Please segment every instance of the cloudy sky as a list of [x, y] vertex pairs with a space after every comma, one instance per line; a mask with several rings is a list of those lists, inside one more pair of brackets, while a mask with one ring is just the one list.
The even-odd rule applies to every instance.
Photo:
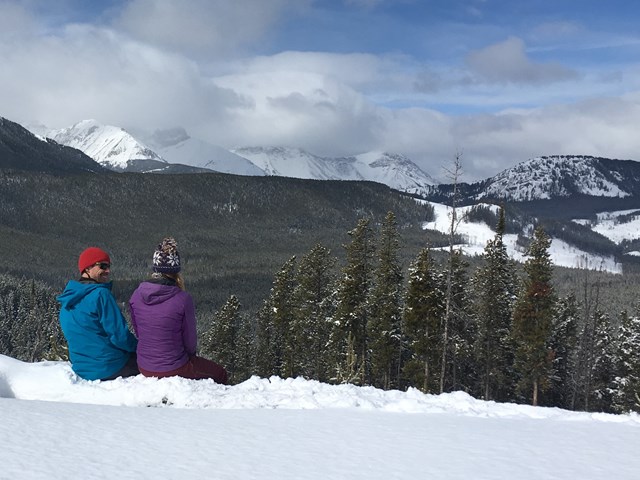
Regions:
[[318, 155], [337, 156], [380, 150], [406, 154], [428, 173], [438, 178], [460, 152], [466, 181], [484, 178], [537, 155], [578, 154], [640, 160], [640, 32], [640, 2], [588, 0], [261, 0], [0, 0], [0, 116], [25, 124], [40, 123], [52, 128], [66, 127], [92, 117], [101, 123], [148, 130], [184, 126], [191, 135], [228, 148], [256, 145], [295, 145]]

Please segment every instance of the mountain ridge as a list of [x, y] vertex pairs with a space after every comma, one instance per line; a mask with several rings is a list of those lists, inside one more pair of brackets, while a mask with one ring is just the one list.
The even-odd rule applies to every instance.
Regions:
[[84, 120], [66, 128], [42, 132], [43, 128], [38, 126], [39, 131], [59, 143], [79, 149], [107, 168], [117, 171], [157, 172], [176, 164], [225, 173], [260, 176], [269, 175], [322, 180], [367, 180], [385, 184], [395, 189], [418, 195], [424, 195], [428, 187], [435, 184], [435, 180], [404, 155], [384, 152], [370, 152], [348, 157], [321, 157], [298, 148], [284, 147], [245, 147], [229, 150], [192, 137], [181, 127], [156, 131], [151, 134], [133, 133], [123, 128], [101, 124], [94, 120]]
[[27, 170], [58, 174], [86, 172], [100, 173], [106, 169], [81, 151], [58, 143], [50, 139], [45, 139], [36, 135], [19, 124], [0, 116], [0, 168], [8, 169]]
[[[609, 232], [610, 227], [598, 220], [600, 212], [611, 212], [618, 222], [640, 209], [640, 163], [632, 160], [619, 160], [581, 155], [556, 155], [532, 158], [483, 181], [471, 184], [461, 183], [456, 186], [459, 193], [458, 206], [485, 204], [507, 204], [514, 225], [510, 233], [527, 236], [524, 230], [527, 225], [541, 223], [552, 237], [563, 240], [588, 252], [598, 252], [618, 257], [622, 255], [635, 256], [640, 249], [640, 239], [632, 231], [620, 239]], [[320, 157], [292, 147], [247, 147], [236, 150], [238, 159], [247, 157], [268, 176], [310, 179], [321, 182], [334, 179], [358, 181], [368, 180], [392, 186], [394, 190], [408, 192], [417, 199], [443, 204], [451, 204], [452, 184], [429, 184], [420, 173], [417, 180], [407, 175], [413, 163], [405, 157], [382, 152], [372, 152], [357, 156], [333, 158]], [[153, 159], [136, 159], [141, 172], [184, 173], [178, 165]], [[164, 141], [164, 147], [180, 144], [189, 138], [185, 130], [176, 129], [160, 135], [156, 142]], [[59, 145], [55, 142], [30, 135], [24, 140], [31, 143]], [[199, 171], [213, 173], [210, 169], [185, 166], [188, 172]], [[424, 191], [410, 190], [411, 180], [416, 187], [426, 186]], [[484, 222], [494, 228], [496, 218], [490, 218]], [[399, 175], [399, 180], [390, 179], [393, 175]], [[131, 171], [130, 158], [126, 171]], [[77, 154], [82, 152], [66, 147]], [[88, 122], [85, 127], [95, 127]]]

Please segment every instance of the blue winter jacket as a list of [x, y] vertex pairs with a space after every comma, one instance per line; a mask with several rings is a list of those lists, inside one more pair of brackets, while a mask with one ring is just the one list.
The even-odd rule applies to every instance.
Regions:
[[136, 352], [137, 340], [129, 330], [126, 322], [111, 292], [112, 283], [87, 283], [71, 280], [57, 299], [61, 304], [60, 317], [61, 327], [68, 344], [70, 358], [73, 370], [81, 377], [88, 380], [103, 379], [115, 374], [126, 364], [132, 352]]

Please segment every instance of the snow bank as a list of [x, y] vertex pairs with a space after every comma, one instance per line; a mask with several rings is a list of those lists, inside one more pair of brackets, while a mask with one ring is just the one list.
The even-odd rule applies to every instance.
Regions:
[[545, 408], [480, 401], [462, 392], [437, 395], [425, 394], [413, 388], [405, 392], [394, 390], [386, 391], [371, 387], [360, 387], [352, 385], [330, 385], [302, 378], [290, 379], [253, 377], [235, 386], [220, 385], [210, 380], [190, 380], [177, 377], [158, 379], [139, 376], [106, 381], [86, 381], [75, 375], [68, 362], [53, 362], [25, 363], [0, 354], [0, 397], [30, 400], [136, 407], [140, 406], [197, 409], [351, 409], [403, 413], [450, 413], [480, 417], [527, 418], [597, 419], [601, 421], [640, 423], [639, 415], [612, 415], [569, 412], [556, 408]]

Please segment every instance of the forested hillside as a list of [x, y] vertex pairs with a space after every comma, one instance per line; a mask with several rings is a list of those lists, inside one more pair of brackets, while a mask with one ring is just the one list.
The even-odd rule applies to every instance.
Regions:
[[374, 224], [380, 222], [389, 210], [395, 213], [405, 236], [404, 256], [411, 257], [424, 243], [440, 244], [444, 242], [441, 235], [422, 231], [420, 223], [431, 218], [433, 210], [382, 185], [366, 182], [311, 181], [272, 177], [245, 177], [220, 174], [179, 175], [95, 174], [62, 176], [0, 170], [0, 240], [4, 246], [0, 270], [19, 276], [33, 277], [61, 289], [68, 278], [75, 275], [76, 256], [88, 245], [98, 245], [112, 253], [116, 293], [125, 297], [149, 272], [151, 256], [156, 245], [165, 235], [172, 235], [178, 239], [185, 264], [184, 271], [187, 283], [199, 302], [217, 308], [231, 294], [237, 295], [245, 306], [257, 307], [268, 292], [273, 274], [288, 257], [305, 253], [317, 243], [322, 243], [340, 257], [347, 232], [363, 217], [370, 217]]

